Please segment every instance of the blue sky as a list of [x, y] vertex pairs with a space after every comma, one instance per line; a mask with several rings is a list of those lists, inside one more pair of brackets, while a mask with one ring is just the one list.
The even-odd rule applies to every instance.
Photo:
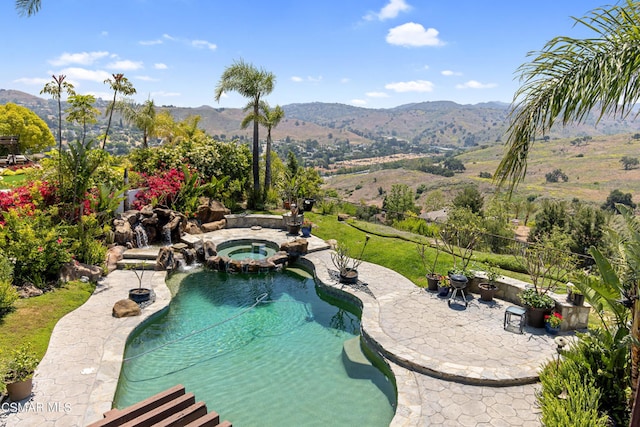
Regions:
[[527, 60], [527, 52], [541, 49], [547, 41], [556, 36], [584, 37], [590, 34], [583, 28], [574, 26], [572, 17], [584, 17], [590, 10], [609, 4], [600, 0], [362, 0], [111, 0], [42, 0], [42, 10], [30, 18], [18, 16], [12, 0], [4, 0], [0, 5], [2, 48], [2, 65], [0, 69], [0, 88], [20, 90], [37, 95], [53, 74], [65, 74], [79, 92], [109, 99], [112, 95], [103, 81], [114, 73], [124, 73], [137, 90], [136, 101], [141, 102], [151, 97], [157, 105], [232, 107], [243, 107], [247, 101], [232, 92], [216, 103], [213, 90], [225, 68], [239, 58], [274, 73], [277, 78], [275, 89], [266, 100], [272, 105], [305, 102], [335, 102], [371, 108], [388, 108], [412, 102], [448, 100], [463, 104], [495, 101], [510, 102], [518, 86], [517, 67]]

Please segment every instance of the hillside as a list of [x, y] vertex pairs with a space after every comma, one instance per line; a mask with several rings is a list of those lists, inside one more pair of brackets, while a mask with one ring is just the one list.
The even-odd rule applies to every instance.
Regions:
[[[423, 147], [423, 152], [434, 147], [466, 148], [484, 145], [500, 145], [507, 127], [509, 106], [501, 103], [487, 103], [472, 105], [462, 105], [447, 101], [438, 101], [403, 105], [389, 109], [370, 109], [335, 103], [318, 103], [292, 104], [283, 106], [285, 118], [273, 132], [274, 141], [283, 141], [287, 139], [300, 142], [315, 140], [321, 145], [329, 146], [347, 142], [351, 144], [367, 144], [384, 141], [388, 138], [395, 138]], [[251, 137], [251, 129], [241, 130], [239, 125], [245, 113], [240, 109], [216, 108], [209, 106], [184, 108], [163, 105], [179, 120], [194, 114], [201, 116], [200, 126], [210, 134], [226, 140]], [[553, 129], [550, 137], [597, 136], [635, 132], [638, 126], [631, 122], [604, 117], [596, 128], [593, 120], [584, 125]], [[0, 104], [11, 102], [31, 108], [46, 121], [55, 134], [57, 106], [53, 100], [33, 96], [20, 91], [0, 89]], [[107, 101], [98, 100], [96, 107], [102, 111], [106, 109]]]

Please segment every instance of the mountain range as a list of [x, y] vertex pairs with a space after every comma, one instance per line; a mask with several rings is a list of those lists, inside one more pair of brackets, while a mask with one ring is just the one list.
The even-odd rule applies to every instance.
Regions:
[[[347, 141], [352, 144], [368, 144], [393, 138], [428, 147], [453, 147], [460, 148], [481, 145], [493, 145], [502, 143], [508, 128], [510, 105], [502, 103], [486, 103], [471, 105], [462, 105], [447, 101], [436, 101], [408, 104], [386, 109], [371, 109], [336, 103], [301, 103], [284, 105], [285, 117], [272, 132], [275, 141], [286, 140], [295, 142], [316, 141], [321, 145], [329, 145]], [[245, 115], [242, 109], [228, 108], [217, 108], [204, 105], [199, 107], [158, 106], [157, 109], [168, 109], [177, 121], [196, 114], [201, 117], [200, 126], [208, 133], [223, 140], [251, 138], [251, 127], [245, 130], [240, 129], [240, 123]], [[604, 116], [597, 125], [593, 114], [584, 124], [563, 127], [555, 126], [549, 136], [555, 138], [609, 135], [637, 132], [638, 126], [631, 120], [625, 120]], [[57, 103], [52, 99], [46, 99], [12, 89], [0, 89], [0, 104], [11, 102], [31, 109], [48, 123], [53, 132], [56, 125]], [[98, 109], [105, 112], [108, 101], [100, 99], [95, 103]]]

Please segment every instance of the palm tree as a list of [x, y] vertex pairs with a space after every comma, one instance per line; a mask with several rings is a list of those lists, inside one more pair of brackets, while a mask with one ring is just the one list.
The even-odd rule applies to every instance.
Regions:
[[[510, 191], [526, 176], [527, 156], [537, 134], [547, 133], [558, 119], [564, 125], [573, 122], [582, 123], [593, 109], [599, 109], [599, 118], [606, 114], [613, 114], [623, 118], [629, 115], [640, 97], [640, 34], [638, 27], [640, 20], [640, 3], [630, 0], [621, 4], [594, 9], [589, 16], [574, 21], [595, 32], [594, 38], [580, 39], [557, 37], [548, 42], [542, 51], [530, 54], [535, 58], [520, 67], [522, 87], [515, 93], [507, 142], [507, 150], [494, 176], [499, 185], [509, 182]], [[639, 293], [635, 282], [630, 292], [630, 299], [633, 303], [632, 354], [632, 366], [631, 370], [633, 401], [637, 402], [637, 382], [640, 363], [639, 338], [640, 301], [636, 297]], [[634, 405], [632, 425], [640, 425], [640, 405]]]
[[[260, 109], [261, 113], [257, 119], [267, 130], [267, 140], [265, 158], [265, 179], [263, 193], [263, 199], [266, 200], [268, 192], [271, 186], [271, 150], [272, 140], [271, 133], [272, 129], [276, 127], [284, 117], [285, 114], [283, 109], [278, 104], [275, 108], [271, 109], [267, 102], [262, 101], [260, 104]], [[252, 113], [244, 118], [241, 124], [241, 128], [245, 129], [250, 123], [256, 119]]]
[[20, 15], [24, 15], [31, 16], [38, 12], [41, 6], [41, 0], [16, 0], [16, 8]]
[[66, 92], [69, 97], [75, 95], [74, 86], [70, 83], [65, 81], [66, 75], [52, 75], [53, 81], [47, 83], [40, 92], [40, 94], [46, 93], [52, 96], [52, 98], [56, 100], [58, 105], [58, 140], [59, 162], [58, 166], [60, 185], [62, 185], [61, 158], [62, 146], [62, 120], [61, 97], [63, 92]]
[[594, 108], [600, 109], [599, 118], [608, 113], [626, 117], [640, 98], [640, 51], [637, 47], [640, 43], [640, 34], [637, 30], [640, 19], [640, 3], [630, 0], [620, 5], [594, 9], [589, 16], [574, 21], [596, 32], [594, 37], [586, 39], [577, 39], [566, 37], [557, 37], [548, 42], [541, 52], [529, 54], [536, 57], [530, 62], [523, 64], [519, 69], [522, 85], [515, 94], [507, 142], [507, 151], [497, 169], [494, 179], [501, 184], [509, 183], [510, 191], [526, 176], [527, 156], [537, 134], [545, 135], [556, 121], [560, 120], [563, 125], [573, 122], [583, 122]]
[[118, 92], [126, 96], [135, 94], [136, 90], [126, 77], [121, 73], [119, 74], [112, 74], [112, 78], [106, 79], [103, 83], [108, 83], [114, 92], [113, 99], [109, 104], [105, 113], [109, 115], [107, 126], [101, 148], [104, 150], [105, 148], [108, 135], [111, 124], [113, 112], [116, 107], [116, 100]]
[[154, 101], [149, 98], [143, 105], [137, 105], [132, 102], [122, 102], [119, 107], [125, 120], [143, 132], [143, 148], [148, 148], [148, 137], [152, 137], [156, 135], [156, 111]]
[[235, 91], [244, 97], [251, 99], [247, 106], [252, 109], [253, 121], [254, 125], [253, 130], [253, 145], [252, 156], [253, 178], [253, 196], [250, 202], [254, 207], [260, 198], [259, 157], [259, 130], [260, 102], [262, 97], [267, 95], [273, 91], [275, 80], [275, 75], [262, 69], [258, 69], [251, 64], [246, 63], [241, 59], [234, 62], [231, 66], [227, 67], [221, 77], [215, 90], [215, 99], [218, 103], [223, 93], [231, 91]]

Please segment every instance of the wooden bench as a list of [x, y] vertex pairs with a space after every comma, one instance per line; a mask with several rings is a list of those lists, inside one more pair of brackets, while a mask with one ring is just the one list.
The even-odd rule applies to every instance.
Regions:
[[206, 405], [202, 402], [196, 402], [193, 393], [186, 393], [183, 385], [178, 385], [159, 393], [142, 401], [123, 409], [113, 409], [104, 413], [104, 418], [89, 425], [89, 427], [117, 427], [121, 426], [132, 427], [181, 427], [185, 426], [192, 427], [232, 427], [231, 423], [227, 421], [220, 422], [219, 414], [212, 412], [208, 413]]

